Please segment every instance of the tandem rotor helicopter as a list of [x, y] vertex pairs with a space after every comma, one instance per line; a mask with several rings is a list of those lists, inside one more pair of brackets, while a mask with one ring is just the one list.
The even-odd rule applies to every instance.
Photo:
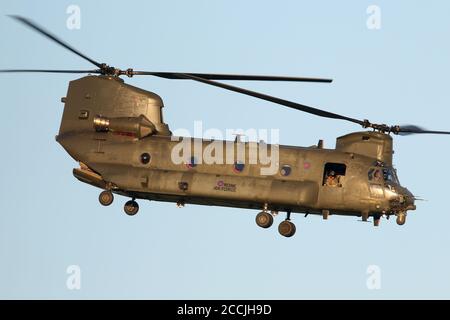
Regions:
[[[393, 144], [391, 133], [396, 135], [417, 134], [450, 134], [446, 131], [430, 131], [414, 126], [391, 126], [353, 118], [222, 83], [215, 80], [237, 80], [331, 82], [331, 79], [268, 76], [137, 71], [130, 69], [122, 70], [91, 59], [28, 19], [20, 16], [10, 16], [18, 21], [31, 28], [96, 66], [94, 70], [56, 70], [16, 69], [0, 70], [3, 73], [19, 72], [89, 74], [69, 83], [67, 95], [60, 100], [65, 104], [59, 131], [56, 140], [81, 167], [73, 169], [73, 174], [78, 180], [102, 189], [98, 199], [102, 205], [107, 206], [113, 202], [115, 193], [131, 198], [124, 206], [125, 213], [132, 216], [140, 210], [136, 199], [176, 202], [178, 206], [189, 204], [243, 208], [262, 210], [256, 215], [256, 225], [267, 229], [273, 224], [274, 216], [281, 211], [286, 212], [286, 219], [279, 224], [278, 230], [281, 235], [291, 238], [297, 229], [291, 220], [291, 213], [298, 213], [322, 215], [325, 220], [331, 215], [340, 215], [360, 217], [365, 221], [372, 216], [374, 225], [378, 226], [383, 215], [388, 218], [395, 214], [397, 224], [403, 225], [406, 220], [407, 211], [416, 209], [414, 195], [406, 188], [400, 185], [396, 171], [392, 166]], [[163, 100], [156, 94], [124, 83], [120, 76], [131, 76], [147, 75], [170, 79], [191, 80], [261, 99], [321, 117], [348, 121], [372, 130], [351, 133], [337, 138], [335, 149], [324, 149], [321, 141], [314, 147], [279, 146], [279, 170], [271, 175], [260, 175], [261, 164], [248, 164], [248, 159], [227, 163], [199, 164], [191, 154], [183, 165], [174, 163], [169, 156], [177, 143], [162, 116]], [[249, 143], [237, 140], [232, 143], [233, 150], [242, 147], [247, 151], [250, 147]], [[201, 145], [206, 145], [209, 141], [197, 139]]]

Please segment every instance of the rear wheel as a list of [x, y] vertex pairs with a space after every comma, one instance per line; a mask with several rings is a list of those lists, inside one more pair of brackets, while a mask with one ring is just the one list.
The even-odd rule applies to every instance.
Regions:
[[258, 213], [255, 219], [258, 226], [262, 228], [269, 228], [273, 223], [273, 217], [270, 213], [262, 211], [263, 212]]
[[296, 230], [296, 228], [295, 224], [290, 221], [286, 220], [284, 221], [282, 221], [279, 225], [278, 230], [281, 235], [285, 237], [291, 237], [295, 234]]
[[130, 216], [133, 216], [138, 213], [139, 209], [139, 207], [138, 203], [134, 200], [130, 200], [125, 203], [124, 208], [125, 213]]
[[106, 190], [102, 192], [101, 192], [99, 196], [99, 201], [103, 206], [107, 206], [111, 205], [114, 199], [114, 197], [111, 191]]

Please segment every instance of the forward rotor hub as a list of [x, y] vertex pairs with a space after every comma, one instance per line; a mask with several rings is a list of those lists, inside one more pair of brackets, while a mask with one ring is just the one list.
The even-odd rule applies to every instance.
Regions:
[[108, 76], [114, 76], [119, 77], [117, 76], [125, 75], [129, 77], [132, 77], [134, 74], [132, 67], [125, 70], [121, 70], [121, 69], [110, 66], [105, 63], [102, 63], [99, 72], [100, 74]]

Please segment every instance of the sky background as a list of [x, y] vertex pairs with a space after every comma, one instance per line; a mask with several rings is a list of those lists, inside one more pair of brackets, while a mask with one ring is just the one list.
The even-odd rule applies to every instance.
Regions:
[[[228, 299], [343, 299], [450, 298], [450, 220], [448, 182], [450, 137], [420, 135], [395, 138], [394, 161], [401, 183], [422, 199], [403, 227], [397, 226], [394, 219], [382, 220], [379, 229], [356, 218], [332, 216], [327, 222], [316, 216], [293, 215], [298, 231], [293, 238], [282, 238], [277, 231], [277, 224], [285, 217], [278, 215], [272, 228], [265, 230], [257, 227], [254, 220], [257, 211], [192, 205], [178, 210], [174, 204], [140, 201], [140, 214], [130, 218], [123, 213], [124, 197], [118, 196], [110, 207], [102, 207], [98, 202], [99, 190], [74, 179], [71, 169], [78, 164], [55, 142], [63, 109], [60, 98], [66, 95], [68, 82], [77, 75], [21, 74], [2, 74], [0, 78], [2, 123], [0, 130], [2, 144], [0, 174], [0, 298], [49, 298]], [[6, 16], [14, 13], [31, 18], [94, 59], [120, 67], [159, 71], [211, 72], [333, 77], [333, 84], [295, 83], [235, 83], [244, 87], [353, 117], [389, 124], [417, 124], [430, 129], [449, 130], [450, 19], [450, 1], [440, 1], [278, 1], [17, 1], [2, 1], [0, 7], [0, 68], [90, 69], [88, 63]], [[314, 117], [267, 102], [197, 83], [137, 76], [125, 82], [160, 94], [165, 102], [164, 116], [172, 130], [179, 128], [193, 129], [194, 121], [201, 120], [204, 128], [280, 129], [280, 143], [309, 146], [324, 138], [326, 147], [333, 148], [337, 136], [361, 129], [351, 123]], [[381, 30], [367, 29], [367, 7], [374, 4], [381, 8]], [[67, 29], [67, 7], [73, 4], [81, 8], [81, 29]], [[81, 290], [68, 290], [66, 269], [72, 265], [80, 266]], [[377, 265], [381, 273], [379, 290], [369, 290], [367, 267]]]

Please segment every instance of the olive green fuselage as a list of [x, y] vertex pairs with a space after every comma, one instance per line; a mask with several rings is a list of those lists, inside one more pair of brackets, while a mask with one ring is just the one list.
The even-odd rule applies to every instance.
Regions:
[[[375, 132], [359, 132], [338, 138], [336, 149], [323, 149], [319, 147], [307, 147], [279, 146], [279, 156], [276, 160], [276, 169], [272, 175], [261, 174], [261, 169], [270, 165], [251, 162], [249, 158], [250, 148], [256, 145], [243, 142], [223, 142], [223, 147], [231, 145], [236, 157], [238, 147], [245, 151], [243, 165], [236, 171], [235, 162], [227, 161], [226, 154], [216, 159], [218, 163], [203, 163], [201, 154], [196, 156], [195, 166], [189, 161], [195, 153], [182, 155], [186, 161], [177, 164], [173, 159], [174, 150], [180, 142], [175, 140], [162, 118], [163, 102], [157, 95], [125, 84], [120, 80], [109, 77], [97, 77], [89, 76], [71, 82], [68, 90], [63, 117], [57, 140], [73, 158], [81, 163], [81, 167], [74, 170], [74, 175], [83, 182], [130, 197], [162, 201], [272, 210], [318, 214], [327, 209], [331, 214], [359, 215], [392, 214], [412, 208], [413, 200], [411, 193], [399, 185], [395, 179], [374, 181], [369, 180], [369, 173], [378, 168], [392, 168], [392, 138], [388, 135]], [[345, 169], [340, 175], [339, 186], [326, 185], [327, 167], [331, 164]], [[210, 140], [197, 140], [197, 145], [201, 145], [203, 150], [212, 144]], [[140, 119], [144, 119], [145, 131], [140, 126]], [[143, 154], [149, 155], [147, 161], [143, 161]], [[117, 128], [112, 127], [114, 123], [118, 123]], [[111, 119], [109, 129], [107, 119]], [[286, 166], [290, 172], [283, 171]]]

